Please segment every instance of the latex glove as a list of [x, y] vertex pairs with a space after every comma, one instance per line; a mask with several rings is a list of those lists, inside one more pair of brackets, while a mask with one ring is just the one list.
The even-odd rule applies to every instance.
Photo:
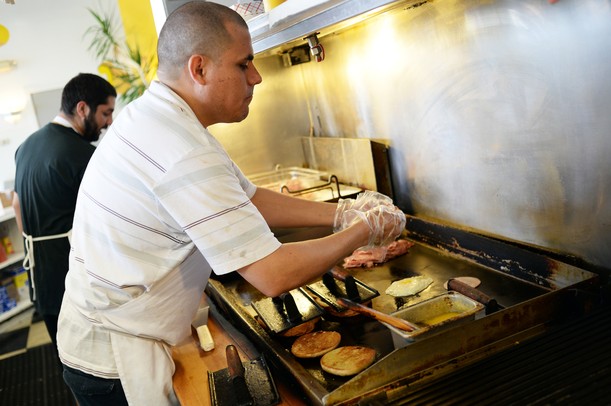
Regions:
[[352, 208], [361, 211], [366, 211], [379, 205], [394, 206], [391, 198], [378, 192], [368, 190], [363, 192], [358, 195], [354, 205]]
[[380, 247], [385, 247], [396, 239], [405, 230], [406, 220], [405, 214], [397, 207], [381, 204], [367, 211], [362, 211], [351, 209], [344, 211], [341, 222], [343, 230], [359, 221], [365, 222], [370, 227], [370, 233], [367, 247], [371, 248]]
[[394, 206], [391, 198], [380, 193], [368, 190], [358, 195], [356, 199], [339, 199], [335, 213], [333, 231], [336, 232], [340, 231], [346, 227], [342, 224], [342, 220], [344, 213], [348, 210], [355, 210], [364, 212], [380, 205]]

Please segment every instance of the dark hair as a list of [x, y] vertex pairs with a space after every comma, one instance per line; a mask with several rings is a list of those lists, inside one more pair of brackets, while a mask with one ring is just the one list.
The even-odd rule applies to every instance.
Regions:
[[98, 105], [107, 103], [109, 97], [117, 97], [116, 89], [107, 81], [98, 75], [86, 73], [81, 73], [70, 80], [65, 86], [62, 92], [61, 105], [60, 111], [66, 114], [72, 116], [78, 102], [83, 101], [94, 111], [97, 109]]
[[169, 15], [160, 32], [157, 50], [159, 64], [158, 73], [169, 76], [175, 76], [193, 54], [202, 54], [212, 58], [217, 58], [229, 43], [231, 39], [231, 35], [228, 31], [226, 24], [231, 23], [248, 29], [246, 22], [238, 13], [226, 6], [216, 3], [205, 1], [195, 1], [182, 5]]

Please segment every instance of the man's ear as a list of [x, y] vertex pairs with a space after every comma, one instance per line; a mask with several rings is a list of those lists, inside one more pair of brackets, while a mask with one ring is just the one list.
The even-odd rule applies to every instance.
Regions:
[[200, 84], [205, 84], [206, 80], [206, 76], [207, 70], [210, 64], [210, 60], [206, 56], [200, 55], [193, 55], [188, 59], [187, 69], [188, 67], [190, 77], [196, 82]]
[[79, 101], [76, 106], [75, 109], [75, 115], [76, 115], [81, 118], [86, 118], [89, 112], [89, 107], [85, 101]]

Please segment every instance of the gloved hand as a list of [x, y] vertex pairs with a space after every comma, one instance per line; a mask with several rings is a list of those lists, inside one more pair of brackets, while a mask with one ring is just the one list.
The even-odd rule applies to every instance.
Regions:
[[361, 211], [350, 209], [343, 212], [340, 223], [341, 229], [345, 229], [360, 220], [366, 223], [370, 229], [369, 239], [367, 247], [373, 248], [376, 247], [383, 247], [389, 244], [397, 238], [404, 230], [406, 223], [406, 218], [404, 213], [395, 206], [382, 204], [366, 211]]
[[338, 202], [334, 219], [334, 224], [333, 231], [335, 232], [340, 231], [346, 227], [342, 227], [342, 220], [344, 213], [348, 210], [354, 210], [364, 212], [380, 205], [384, 205], [394, 207], [392, 199], [380, 193], [368, 190], [358, 195], [356, 199], [339, 199]]

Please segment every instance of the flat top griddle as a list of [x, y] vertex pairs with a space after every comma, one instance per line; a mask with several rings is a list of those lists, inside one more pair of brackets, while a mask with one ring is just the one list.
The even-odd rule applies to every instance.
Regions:
[[[595, 275], [587, 271], [546, 258], [523, 253], [519, 248], [506, 249], [505, 245], [488, 239], [459, 230], [451, 229], [426, 229], [424, 225], [412, 223], [407, 226], [414, 232], [407, 237], [416, 243], [407, 254], [370, 269], [360, 268], [347, 270], [351, 275], [379, 293], [371, 302], [371, 307], [384, 313], [390, 314], [405, 306], [413, 305], [447, 292], [444, 283], [457, 276], [471, 276], [481, 280], [480, 291], [493, 298], [506, 309], [502, 313], [511, 316], [509, 328], [505, 323], [502, 327], [504, 333], [527, 326], [522, 323], [538, 321], [536, 314], [542, 306], [528, 303], [560, 303], [557, 295], [549, 295], [559, 289], [576, 284], [588, 283]], [[411, 356], [405, 355], [411, 347], [443, 352], [446, 343], [431, 348], [428, 344], [438, 341], [437, 336], [423, 338], [401, 349], [395, 349], [390, 331], [381, 322], [358, 315], [347, 319], [325, 314], [317, 326], [317, 330], [336, 330], [343, 336], [340, 345], [362, 345], [374, 348], [377, 354], [376, 363], [356, 377], [337, 377], [321, 370], [318, 359], [310, 360], [296, 359], [289, 351], [295, 338], [284, 338], [262, 328], [255, 320], [257, 315], [250, 304], [264, 297], [238, 275], [226, 275], [222, 277], [213, 276], [206, 291], [225, 315], [242, 329], [266, 355], [267, 359], [276, 367], [291, 374], [314, 403], [324, 404], [331, 398], [354, 395], [355, 390], [362, 391], [374, 381], [383, 382], [404, 368]], [[414, 296], [394, 297], [385, 294], [386, 288], [394, 281], [418, 275], [426, 276], [434, 280], [430, 286]], [[473, 322], [487, 337], [490, 333], [488, 322], [503, 315], [487, 316], [481, 311]], [[430, 360], [442, 360], [442, 354], [429, 354]], [[477, 333], [463, 343], [479, 341]], [[468, 327], [461, 326], [459, 334], [467, 334]], [[520, 311], [511, 313], [514, 307]]]
[[[458, 276], [473, 276], [479, 278], [482, 282], [478, 288], [496, 299], [500, 303], [507, 307], [545, 293], [547, 289], [533, 285], [452, 257], [442, 256], [427, 246], [416, 244], [406, 254], [387, 263], [370, 269], [361, 268], [348, 270], [353, 276], [367, 285], [381, 293], [372, 300], [372, 308], [389, 314], [404, 306], [421, 302], [447, 292], [443, 285], [448, 279]], [[342, 336], [341, 346], [348, 345], [361, 345], [375, 348], [379, 360], [395, 350], [390, 330], [378, 321], [359, 315], [347, 318], [336, 317], [326, 314], [317, 325], [317, 330], [337, 330]], [[245, 311], [251, 314], [253, 318], [257, 315], [249, 304], [265, 299], [242, 278], [229, 279], [222, 279], [222, 284]], [[429, 276], [434, 281], [428, 288], [416, 295], [402, 298], [394, 298], [383, 293], [393, 281], [417, 275]], [[329, 391], [333, 391], [351, 378], [335, 376], [322, 371], [318, 359], [304, 360], [295, 358], [297, 362], [317, 381]], [[273, 331], [269, 331], [266, 339], [273, 340], [290, 354], [290, 348], [295, 338], [286, 338], [275, 335]]]

